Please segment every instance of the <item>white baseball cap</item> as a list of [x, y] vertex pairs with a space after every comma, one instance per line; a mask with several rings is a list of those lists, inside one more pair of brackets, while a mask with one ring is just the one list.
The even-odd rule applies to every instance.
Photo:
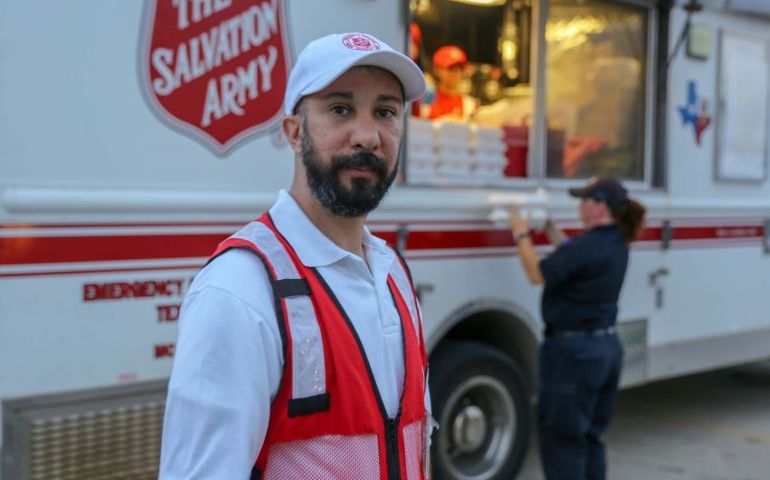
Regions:
[[410, 58], [370, 35], [362, 33], [344, 33], [324, 36], [309, 43], [299, 55], [289, 77], [284, 100], [284, 110], [287, 115], [291, 115], [298, 102], [305, 96], [321, 91], [354, 66], [376, 66], [387, 70], [397, 77], [402, 86], [406, 101], [410, 102], [421, 97], [425, 90], [425, 81], [422, 71]]

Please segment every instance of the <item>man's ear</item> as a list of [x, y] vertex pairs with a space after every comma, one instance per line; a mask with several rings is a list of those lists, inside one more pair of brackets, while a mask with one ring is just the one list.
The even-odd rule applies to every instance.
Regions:
[[282, 131], [284, 136], [293, 150], [298, 154], [301, 152], [302, 124], [303, 123], [300, 115], [292, 115], [285, 117], [282, 121]]

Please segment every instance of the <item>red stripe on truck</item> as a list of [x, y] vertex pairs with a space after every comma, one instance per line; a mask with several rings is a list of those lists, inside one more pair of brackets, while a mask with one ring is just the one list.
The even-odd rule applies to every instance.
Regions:
[[221, 233], [209, 234], [193, 234], [159, 234], [84, 236], [8, 237], [0, 237], [0, 265], [28, 265], [58, 263], [167, 259], [176, 258], [207, 257], [226, 236]]
[[[0, 236], [0, 266], [148, 260], [206, 258], [213, 252], [219, 242], [228, 237], [226, 233], [147, 233], [137, 234], [105, 233], [100, 235], [66, 236]], [[449, 229], [437, 229], [410, 230], [406, 237], [406, 251], [411, 252], [434, 250], [486, 249], [515, 246], [510, 230], [502, 229], [455, 228]], [[755, 225], [720, 226], [674, 227], [673, 242], [700, 240], [723, 240], [727, 243], [749, 240], [762, 239], [764, 227]], [[655, 242], [661, 240], [662, 232], [660, 227], [646, 228], [638, 240], [642, 242]], [[394, 245], [397, 240], [397, 233], [393, 231], [375, 231], [376, 235]], [[535, 234], [534, 238], [536, 245], [548, 245], [547, 239], [541, 234]], [[579, 229], [567, 229], [566, 234], [573, 235], [580, 233]]]

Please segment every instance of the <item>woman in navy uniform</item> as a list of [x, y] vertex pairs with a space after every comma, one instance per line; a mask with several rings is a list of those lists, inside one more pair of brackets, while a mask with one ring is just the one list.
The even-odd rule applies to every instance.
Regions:
[[615, 331], [617, 304], [628, 261], [630, 242], [635, 239], [643, 225], [646, 210], [640, 203], [628, 198], [627, 191], [618, 181], [611, 179], [595, 179], [583, 188], [570, 189], [570, 195], [581, 199], [579, 214], [585, 230], [581, 235], [567, 240], [550, 221], [546, 225], [546, 233], [557, 248], [552, 254], [541, 260], [533, 247], [528, 221], [512, 210], [510, 223], [519, 249], [520, 258], [530, 282], [544, 285], [541, 308], [545, 329], [544, 340], [540, 352], [539, 416], [540, 430], [540, 456], [547, 480], [600, 480], [606, 477], [605, 454], [601, 436], [608, 426], [621, 372], [623, 350]]

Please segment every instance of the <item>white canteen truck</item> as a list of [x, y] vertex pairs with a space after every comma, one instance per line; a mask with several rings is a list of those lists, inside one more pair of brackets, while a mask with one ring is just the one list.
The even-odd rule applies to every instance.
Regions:
[[[770, 82], [770, 5], [765, 1], [547, 0], [0, 0], [0, 403], [2, 410], [2, 480], [142, 479], [156, 477], [165, 390], [173, 359], [180, 305], [188, 285], [219, 241], [267, 209], [292, 177], [293, 155], [278, 132], [286, 77], [297, 54], [310, 40], [329, 33], [365, 31], [416, 58], [432, 88], [409, 113], [396, 185], [370, 219], [369, 228], [405, 254], [421, 301], [430, 356], [433, 412], [441, 427], [433, 437], [434, 478], [472, 480], [514, 478], [528, 449], [537, 387], [537, 352], [543, 329], [539, 308], [541, 289], [528, 283], [498, 206], [517, 203], [536, 219], [548, 214], [571, 236], [581, 232], [575, 202], [565, 191], [595, 175], [616, 175], [649, 210], [646, 225], [632, 252], [619, 307], [619, 331], [626, 348], [623, 386], [770, 358], [770, 183], [768, 173]], [[442, 73], [433, 66], [433, 53], [443, 45], [457, 45], [469, 58], [456, 89], [465, 100], [455, 115], [432, 118]], [[541, 231], [532, 236], [541, 255], [552, 250]]]

